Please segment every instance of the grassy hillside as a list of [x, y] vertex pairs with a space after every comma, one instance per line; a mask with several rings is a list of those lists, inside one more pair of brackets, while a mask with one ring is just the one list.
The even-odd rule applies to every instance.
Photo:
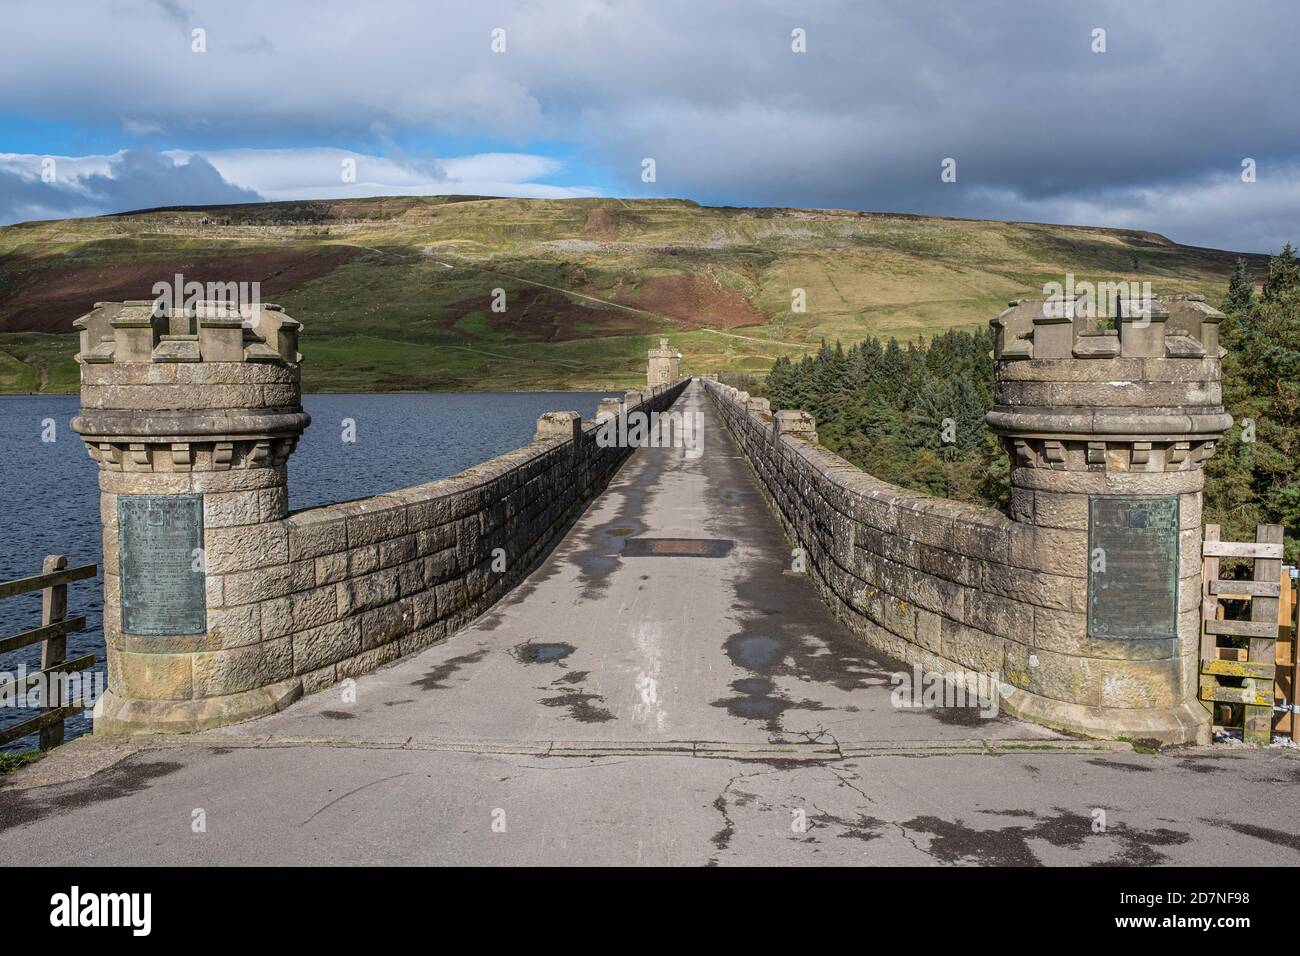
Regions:
[[[1155, 292], [1200, 291], [1218, 300], [1236, 258], [1230, 253], [1177, 245], [1155, 233], [824, 210], [707, 208], [682, 200], [528, 200], [451, 197], [401, 197], [157, 210], [89, 219], [21, 224], [0, 229], [0, 391], [74, 391], [77, 380], [71, 322], [99, 299], [149, 298], [152, 285], [181, 271], [189, 281], [260, 281], [263, 301], [279, 302], [303, 323], [304, 383], [308, 390], [485, 389], [598, 389], [643, 382], [645, 350], [666, 334], [683, 350], [690, 371], [765, 373], [776, 356], [814, 350], [822, 338], [856, 341], [868, 334], [914, 338], [952, 328], [980, 328], [1012, 298], [1039, 293], [1047, 280], [1150, 279]], [[791, 312], [792, 289], [805, 289], [807, 312]], [[506, 289], [506, 312], [489, 309], [494, 288]]]

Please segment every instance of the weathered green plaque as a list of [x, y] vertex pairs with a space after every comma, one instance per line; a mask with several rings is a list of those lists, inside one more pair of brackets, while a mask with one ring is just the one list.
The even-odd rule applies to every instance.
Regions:
[[203, 527], [201, 494], [170, 496], [118, 496], [118, 532], [122, 629], [127, 634], [151, 636], [190, 635], [203, 633], [206, 628], [205, 575], [202, 570]]
[[1145, 497], [1090, 495], [1089, 501], [1088, 636], [1116, 639], [1165, 639], [1177, 637], [1179, 504], [1177, 496], [1153, 496]]

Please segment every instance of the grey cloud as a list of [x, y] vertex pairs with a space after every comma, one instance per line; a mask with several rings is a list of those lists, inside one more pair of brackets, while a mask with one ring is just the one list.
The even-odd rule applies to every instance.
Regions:
[[[1300, 127], [1293, 120], [1300, 61], [1294, 55], [1300, 7], [1285, 0], [1099, 0], [1085, 4], [1063, 2], [843, 0], [801, 6], [770, 0], [666, 0], [614, 3], [598, 0], [467, 0], [434, 4], [371, 0], [365, 4], [286, 0], [247, 18], [238, 3], [197, 7], [83, 3], [52, 40], [44, 8], [34, 4], [6, 14], [14, 55], [0, 63], [0, 108], [76, 123], [114, 114], [154, 120], [189, 148], [340, 142], [362, 149], [384, 128], [397, 140], [422, 136], [486, 137], [511, 147], [546, 141], [573, 143], [627, 195], [651, 194], [639, 181], [641, 158], [655, 156], [660, 177], [652, 192], [729, 203], [834, 206], [1022, 218], [1055, 211], [1108, 210], [1117, 201], [1158, 231], [1167, 215], [1191, 242], [1226, 242], [1225, 207], [1199, 218], [1152, 204], [1149, 192], [1235, 175], [1244, 156], [1274, 171], [1300, 162]], [[211, 52], [192, 55], [180, 24], [204, 27]], [[944, 156], [958, 159], [958, 185], [940, 184], [937, 165]], [[790, 30], [806, 29], [808, 53], [791, 53]], [[25, 80], [55, 55], [60, 66], [35, 85]], [[507, 53], [489, 51], [490, 31], [507, 30]], [[1107, 30], [1107, 53], [1090, 52], [1092, 29]], [[1300, 186], [1279, 201], [1300, 220]]]
[[117, 211], [158, 206], [197, 204], [251, 202], [261, 198], [256, 191], [228, 183], [203, 156], [192, 156], [187, 163], [179, 163], [150, 150], [137, 149], [126, 151], [112, 163], [110, 175], [93, 175], [81, 180], [82, 187], [93, 196], [105, 211]]
[[48, 183], [24, 177], [9, 171], [0, 171], [0, 223], [57, 216], [95, 215], [160, 206], [250, 202], [262, 199], [256, 191], [231, 184], [202, 156], [192, 156], [188, 163], [179, 163], [150, 150], [127, 150], [112, 160], [108, 174], [92, 174], [71, 182]]
[[93, 208], [85, 198], [68, 189], [45, 183], [39, 179], [32, 179], [8, 170], [0, 170], [0, 224], [7, 224], [20, 221], [94, 214]]

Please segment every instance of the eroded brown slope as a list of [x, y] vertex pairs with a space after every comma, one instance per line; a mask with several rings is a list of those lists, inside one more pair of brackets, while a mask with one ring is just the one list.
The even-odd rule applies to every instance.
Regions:
[[187, 282], [258, 282], [263, 300], [328, 273], [364, 252], [356, 247], [327, 246], [311, 250], [284, 250], [232, 256], [193, 256], [88, 265], [57, 265], [58, 260], [30, 258], [16, 255], [0, 259], [0, 274], [5, 278], [0, 288], [0, 331], [70, 333], [72, 321], [86, 311], [94, 301], [152, 298], [153, 285], [181, 273]]

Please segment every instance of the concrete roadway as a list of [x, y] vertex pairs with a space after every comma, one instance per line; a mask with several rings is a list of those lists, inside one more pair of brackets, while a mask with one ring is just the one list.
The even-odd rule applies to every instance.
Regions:
[[[1226, 747], [1150, 754], [1069, 740], [1006, 717], [986, 720], [972, 709], [903, 710], [892, 707], [890, 675], [903, 668], [873, 652], [833, 621], [804, 578], [789, 571], [790, 549], [702, 391], [694, 384], [676, 408], [704, 416], [704, 454], [694, 458], [680, 449], [640, 449], [533, 575], [488, 614], [443, 644], [356, 681], [355, 696], [333, 687], [267, 719], [194, 737], [165, 741], [79, 739], [0, 783], [0, 858], [38, 840], [45, 861], [66, 864], [413, 864], [1021, 864], [1300, 863], [1300, 831], [1294, 810], [1300, 760], [1294, 752]], [[636, 540], [651, 538], [708, 539], [710, 556], [667, 556]]]

